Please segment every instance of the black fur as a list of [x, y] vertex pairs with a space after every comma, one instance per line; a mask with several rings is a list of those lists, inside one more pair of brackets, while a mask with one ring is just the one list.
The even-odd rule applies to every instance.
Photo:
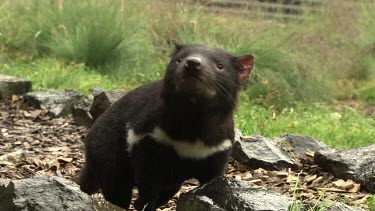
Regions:
[[150, 134], [156, 127], [160, 128], [172, 139], [177, 142], [181, 140], [193, 142], [198, 139], [202, 140], [206, 146], [214, 147], [220, 145], [224, 139], [234, 140], [233, 112], [236, 104], [238, 90], [247, 78], [253, 65], [253, 57], [249, 55], [241, 57], [235, 57], [222, 50], [201, 45], [179, 45], [176, 49], [167, 68], [164, 80], [156, 81], [137, 88], [127, 94], [106, 111], [95, 123], [88, 134], [85, 141], [86, 151], [86, 164], [81, 173], [79, 183], [83, 191], [91, 194], [101, 189], [106, 200], [124, 208], [128, 208], [133, 187], [137, 187], [139, 191], [139, 197], [135, 204], [136, 210], [142, 210], [145, 205], [145, 210], [154, 210], [167, 201], [178, 191], [181, 185], [186, 179], [195, 178], [202, 184], [217, 176], [223, 175], [225, 166], [230, 154], [230, 148], [223, 150], [204, 158], [191, 158], [181, 157], [172, 147], [156, 141], [149, 135], [145, 135], [128, 153], [128, 132], [130, 128], [137, 134]]

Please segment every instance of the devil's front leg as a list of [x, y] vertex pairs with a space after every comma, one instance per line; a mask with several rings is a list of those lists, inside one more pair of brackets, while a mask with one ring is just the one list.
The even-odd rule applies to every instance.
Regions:
[[165, 182], [165, 175], [166, 169], [168, 165], [165, 157], [165, 152], [163, 151], [163, 147], [156, 143], [150, 138], [146, 137], [139, 143], [134, 147], [132, 154], [132, 164], [134, 171], [134, 178], [135, 184], [138, 189], [139, 196], [134, 205], [137, 210], [154, 211], [159, 204], [160, 193], [162, 192], [163, 186]]
[[196, 173], [195, 178], [200, 182], [200, 186], [208, 182], [216, 177], [223, 176], [225, 172], [225, 168], [230, 156], [231, 150], [225, 150], [227, 151], [220, 152], [213, 155], [201, 161], [201, 165], [199, 165], [200, 167]]

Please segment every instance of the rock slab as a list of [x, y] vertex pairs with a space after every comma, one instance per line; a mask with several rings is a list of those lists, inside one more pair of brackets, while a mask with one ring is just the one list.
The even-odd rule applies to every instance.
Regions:
[[7, 99], [11, 98], [12, 95], [21, 95], [31, 90], [32, 86], [32, 82], [30, 80], [19, 78], [12, 76], [4, 75], [0, 74], [0, 99]]
[[297, 135], [291, 134], [286, 134], [281, 136], [277, 137], [289, 145], [292, 151], [295, 155], [296, 157], [300, 158], [304, 158], [305, 154], [306, 154], [306, 150], [310, 150], [315, 152], [317, 151], [329, 149], [327, 145], [320, 141], [310, 137], [306, 136]]
[[363, 209], [356, 207], [351, 206], [338, 202], [335, 203], [326, 210], [329, 211], [364, 211]]
[[182, 194], [177, 205], [177, 211], [203, 210], [218, 211], [245, 210], [258, 211], [262, 210], [275, 211], [287, 211], [292, 202], [277, 193], [263, 189], [259, 189], [253, 188], [245, 183], [234, 179], [223, 177], [219, 177], [214, 179], [210, 182], [187, 193]]
[[79, 186], [73, 182], [56, 176], [44, 176], [42, 177], [36, 177], [27, 179], [7, 181], [0, 181], [0, 210], [16, 210], [14, 211], [23, 210], [33, 211], [50, 210], [93, 210], [91, 197], [79, 190]]
[[94, 120], [95, 120], [119, 99], [126, 94], [126, 91], [122, 90], [118, 90], [100, 91], [102, 90], [96, 91], [96, 96], [94, 90], [93, 89], [94, 98], [93, 102], [89, 111]]
[[327, 170], [331, 172], [337, 177], [343, 179], [351, 179], [356, 182], [361, 183], [362, 187], [371, 193], [375, 193], [375, 144], [364, 147], [353, 149], [334, 150], [334, 149], [320, 151], [316, 152], [314, 158], [316, 164]]
[[23, 96], [23, 106], [32, 107], [39, 109], [45, 109], [54, 117], [58, 117], [65, 116], [72, 113], [75, 105], [79, 104], [83, 97], [83, 95], [75, 91], [70, 90], [62, 91], [53, 90], [49, 91], [42, 91], [32, 92], [28, 93]]
[[268, 170], [281, 170], [287, 168], [294, 168], [296, 167], [295, 163], [291, 160], [290, 156], [278, 146], [275, 141], [258, 135], [253, 135], [246, 139], [240, 140], [234, 143], [232, 155], [235, 160], [254, 169], [258, 168], [262, 168]]
[[26, 160], [26, 154], [22, 151], [18, 150], [13, 152], [1, 155], [0, 156], [0, 164], [2, 164], [9, 165], [9, 164], [13, 165], [17, 165], [22, 162]]
[[74, 121], [79, 125], [82, 126], [86, 126], [84, 127], [90, 128], [94, 122], [93, 118], [90, 113], [89, 111], [91, 104], [90, 100], [86, 99], [85, 99], [79, 103], [76, 106], [75, 104], [72, 112]]

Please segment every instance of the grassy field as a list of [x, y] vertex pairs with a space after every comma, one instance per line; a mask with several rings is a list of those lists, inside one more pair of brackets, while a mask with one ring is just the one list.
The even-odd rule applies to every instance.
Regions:
[[174, 42], [189, 43], [201, 43], [226, 49], [234, 54], [253, 53], [256, 57], [256, 67], [250, 80], [243, 89], [236, 117], [236, 124], [246, 134], [259, 134], [270, 137], [288, 133], [307, 135], [321, 140], [333, 147], [340, 148], [357, 147], [375, 143], [375, 121], [373, 113], [367, 115], [346, 105], [346, 101], [355, 102], [361, 107], [375, 107], [375, 24], [374, 4], [337, 0], [327, 1], [319, 15], [312, 16], [304, 21], [286, 21], [263, 19], [254, 14], [247, 17], [230, 14], [217, 14], [207, 12], [199, 5], [191, 6], [178, 1], [112, 0], [95, 1], [83, 0], [78, 3], [72, 0], [50, 1], [34, 0], [26, 1], [16, 0], [12, 1], [0, 0], [0, 73], [15, 75], [33, 80], [33, 90], [52, 89], [76, 89], [86, 94], [90, 88], [98, 86], [108, 89], [131, 89], [137, 86], [162, 77]]

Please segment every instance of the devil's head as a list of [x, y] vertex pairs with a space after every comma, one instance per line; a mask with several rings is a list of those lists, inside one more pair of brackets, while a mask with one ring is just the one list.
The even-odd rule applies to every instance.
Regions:
[[249, 76], [254, 64], [254, 57], [251, 55], [245, 55], [237, 57], [230, 54], [221, 49], [208, 47], [208, 46], [193, 44], [195, 45], [176, 45], [176, 49], [167, 68], [164, 80], [164, 85], [163, 96], [165, 100], [170, 101], [177, 100], [195, 104], [204, 104], [209, 107], [221, 105], [222, 106], [228, 105], [233, 107], [235, 104], [238, 90], [246, 81]]

